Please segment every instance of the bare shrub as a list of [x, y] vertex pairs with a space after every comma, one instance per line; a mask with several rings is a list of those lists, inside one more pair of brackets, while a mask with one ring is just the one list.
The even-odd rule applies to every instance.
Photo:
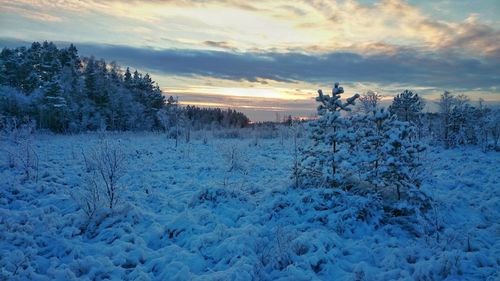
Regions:
[[[222, 154], [223, 160], [224, 158], [223, 165], [224, 172], [223, 183], [224, 188], [225, 187], [239, 183], [237, 182], [232, 182], [231, 178], [238, 175], [241, 176], [246, 176], [248, 173], [247, 167], [245, 166], [245, 162], [248, 162], [243, 152], [238, 149], [235, 145], [232, 145], [223, 150]], [[245, 184], [242, 180], [241, 185]]]
[[87, 175], [84, 183], [82, 187], [77, 191], [71, 193], [71, 196], [83, 211], [86, 217], [86, 221], [82, 229], [84, 233], [92, 221], [92, 220], [98, 211], [102, 206], [102, 202], [98, 183], [97, 178]]
[[291, 127], [290, 128], [292, 134], [293, 140], [293, 148], [292, 153], [293, 157], [292, 178], [294, 182], [294, 188], [299, 188], [300, 184], [301, 165], [300, 158], [301, 146], [299, 138], [301, 137], [302, 126], [301, 124], [297, 122], [293, 122]]
[[275, 266], [281, 270], [282, 270], [289, 266], [293, 262], [291, 258], [292, 246], [292, 236], [289, 234], [287, 234], [282, 226], [278, 226], [276, 230], [276, 244], [274, 250]]
[[4, 129], [2, 133], [5, 144], [4, 150], [7, 155], [7, 163], [10, 168], [19, 167], [23, 172], [25, 180], [38, 180], [39, 168], [39, 157], [33, 145], [33, 136], [36, 126], [34, 122], [28, 122], [21, 125], [17, 125], [17, 122], [14, 118], [9, 126], [4, 126]]
[[36, 181], [38, 180], [39, 164], [39, 158], [37, 153], [33, 147], [30, 137], [28, 137], [19, 141], [18, 145], [16, 150], [19, 162], [23, 172], [26, 180], [34, 179]]
[[117, 144], [112, 144], [105, 140], [102, 141], [85, 156], [86, 162], [88, 162], [87, 167], [90, 171], [90, 175], [93, 179], [94, 183], [99, 191], [103, 194], [109, 208], [112, 209], [117, 203], [120, 197], [120, 193], [123, 188], [119, 183], [119, 181], [126, 173], [126, 154], [121, 150]]

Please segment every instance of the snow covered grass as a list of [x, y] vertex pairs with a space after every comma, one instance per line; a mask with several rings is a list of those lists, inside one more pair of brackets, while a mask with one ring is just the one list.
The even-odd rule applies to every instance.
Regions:
[[[384, 202], [374, 194], [360, 195], [332, 189], [294, 189], [291, 177], [294, 147], [292, 139], [218, 138], [195, 137], [190, 144], [181, 143], [176, 150], [174, 141], [160, 134], [111, 133], [68, 136], [36, 135], [30, 144], [38, 157], [38, 180], [27, 179], [20, 163], [13, 163], [8, 154], [16, 146], [7, 139], [2, 139], [0, 156], [0, 279], [13, 280], [337, 280], [498, 280], [500, 264], [500, 188], [500, 153], [484, 153], [475, 148], [469, 148], [443, 151], [437, 148], [429, 152], [428, 166], [429, 174], [421, 189], [433, 198], [431, 205], [423, 216], [388, 212]], [[87, 169], [83, 155], [104, 138], [117, 144], [126, 156], [126, 171], [118, 183], [121, 187], [119, 200], [114, 208], [101, 207], [89, 224], [75, 197], [86, 183]]]

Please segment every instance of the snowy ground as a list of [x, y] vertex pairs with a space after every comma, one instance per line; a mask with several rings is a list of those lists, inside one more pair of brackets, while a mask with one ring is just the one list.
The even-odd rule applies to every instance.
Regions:
[[[108, 136], [127, 153], [127, 172], [120, 183], [125, 187], [120, 205], [112, 212], [102, 211], [89, 228], [82, 234], [85, 217], [72, 198], [84, 181], [85, 169], [82, 153], [99, 141], [99, 134], [71, 136], [36, 135], [33, 144], [39, 158], [38, 181], [24, 179], [21, 164], [8, 158], [7, 151], [15, 152], [11, 142], [3, 139], [0, 157], [0, 280], [317, 280], [499, 280], [500, 256], [500, 153], [484, 153], [475, 148], [448, 150], [433, 149], [427, 157], [429, 176], [421, 189], [435, 199], [425, 219], [389, 216], [378, 201], [336, 190], [313, 189], [297, 190], [291, 188], [292, 140], [266, 139], [225, 139], [209, 138], [206, 144], [199, 138], [175, 148], [174, 141], [155, 134], [120, 134]], [[237, 165], [229, 172], [231, 151]]]

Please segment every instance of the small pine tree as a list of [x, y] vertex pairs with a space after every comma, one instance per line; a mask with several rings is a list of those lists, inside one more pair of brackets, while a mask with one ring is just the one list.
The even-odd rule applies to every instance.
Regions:
[[451, 123], [450, 119], [451, 117], [451, 113], [454, 103], [454, 97], [449, 91], [445, 91], [441, 96], [438, 104], [439, 106], [439, 111], [441, 118], [442, 141], [445, 147], [445, 148], [449, 148], [451, 144], [450, 135], [450, 131]]
[[323, 94], [322, 90], [318, 90], [318, 96], [315, 100], [320, 103], [317, 109], [319, 118], [310, 123], [311, 135], [311, 143], [309, 147], [303, 151], [303, 159], [301, 164], [302, 170], [302, 176], [304, 184], [321, 184], [325, 183], [329, 186], [333, 186], [337, 187], [342, 185], [344, 178], [341, 170], [349, 156], [345, 147], [346, 141], [349, 137], [347, 130], [350, 121], [341, 114], [342, 111], [350, 111], [359, 95], [357, 94], [348, 99], [345, 103], [340, 100], [341, 95], [344, 91], [342, 87], [339, 87], [339, 83], [335, 83], [331, 96]]
[[415, 93], [409, 90], [406, 90], [394, 97], [393, 103], [390, 105], [389, 110], [391, 113], [396, 115], [399, 120], [409, 122], [414, 122], [420, 112], [421, 112], [425, 105], [424, 101]]
[[358, 166], [364, 168], [361, 172], [360, 180], [367, 181], [375, 186], [381, 185], [380, 176], [380, 172], [384, 157], [382, 148], [386, 137], [385, 134], [390, 128], [391, 122], [395, 118], [388, 111], [383, 108], [378, 110], [374, 110], [369, 114], [362, 116], [360, 121], [358, 122], [360, 127], [361, 127], [359, 135], [360, 139], [358, 154], [360, 156]]
[[378, 110], [374, 110], [369, 114], [360, 116], [355, 119], [358, 130], [356, 134], [356, 141], [351, 144], [354, 149], [354, 157], [353, 158], [355, 162], [351, 161], [356, 167], [359, 176], [358, 180], [384, 193], [394, 187], [398, 199], [401, 199], [403, 189], [408, 189], [420, 185], [422, 164], [420, 158], [422, 153], [426, 148], [415, 139], [416, 131], [416, 127], [407, 122], [399, 121], [395, 115], [390, 114], [384, 107]]
[[383, 145], [381, 148], [381, 155], [383, 160], [380, 166], [380, 180], [383, 185], [388, 186], [395, 186], [399, 201], [401, 198], [401, 190], [404, 188], [409, 188], [420, 185], [420, 178], [418, 174], [418, 169], [422, 164], [419, 160], [419, 154], [426, 149], [420, 143], [413, 141], [411, 136], [414, 135], [415, 128], [408, 123], [389, 118], [383, 132]]

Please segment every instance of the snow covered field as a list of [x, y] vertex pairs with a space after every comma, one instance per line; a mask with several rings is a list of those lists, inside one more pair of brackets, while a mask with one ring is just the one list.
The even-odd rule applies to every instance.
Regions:
[[104, 206], [85, 230], [86, 217], [74, 199], [85, 182], [86, 169], [83, 155], [104, 137], [98, 134], [68, 136], [36, 135], [31, 145], [38, 156], [38, 179], [25, 179], [21, 162], [22, 154], [8, 139], [2, 140], [0, 158], [0, 280], [328, 280], [500, 280], [500, 154], [496, 152], [483, 153], [477, 148], [447, 150], [431, 148], [427, 157], [428, 175], [421, 189], [434, 199], [425, 216], [410, 216], [389, 214], [380, 200], [332, 189], [292, 189], [291, 175], [293, 152], [292, 140], [240, 138], [231, 139], [194, 137], [189, 145], [182, 141], [176, 149], [174, 141], [160, 134], [141, 134], [121, 133], [104, 136], [108, 141], [118, 145], [127, 156], [126, 174], [118, 182], [124, 189], [117, 207], [111, 212]]

